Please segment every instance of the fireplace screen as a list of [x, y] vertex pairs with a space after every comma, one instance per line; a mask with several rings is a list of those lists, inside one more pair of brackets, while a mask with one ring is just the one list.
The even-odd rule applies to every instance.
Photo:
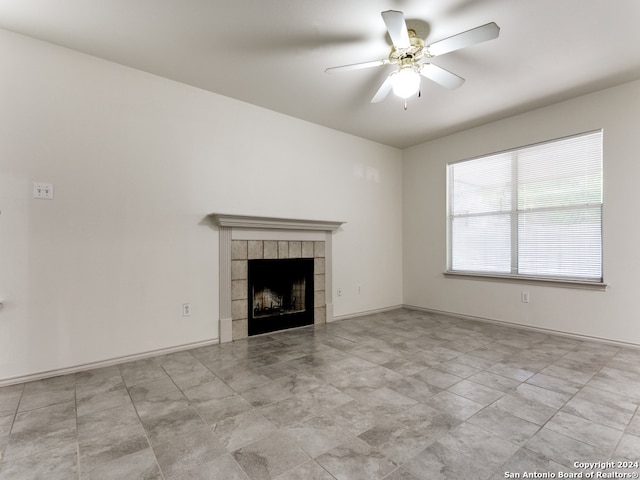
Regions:
[[293, 282], [290, 286], [286, 286], [281, 290], [272, 290], [271, 287], [267, 287], [253, 291], [253, 314], [254, 318], [260, 318], [268, 316], [302, 312], [305, 308], [305, 279]]
[[249, 313], [249, 335], [253, 335], [311, 324], [313, 323], [313, 259], [309, 258], [297, 259], [249, 260]]

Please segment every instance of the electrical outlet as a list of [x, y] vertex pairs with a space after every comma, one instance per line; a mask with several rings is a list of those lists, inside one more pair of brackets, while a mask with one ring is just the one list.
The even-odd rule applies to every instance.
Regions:
[[342, 290], [341, 288], [337, 288], [336, 292], [337, 296], [342, 296]]
[[191, 308], [190, 303], [184, 303], [182, 307], [182, 312], [183, 317], [186, 317], [191, 316]]
[[53, 199], [53, 184], [37, 182], [33, 182], [33, 199]]
[[521, 302], [524, 303], [529, 303], [530, 298], [529, 296], [529, 292], [527, 291], [522, 291], [521, 294]]

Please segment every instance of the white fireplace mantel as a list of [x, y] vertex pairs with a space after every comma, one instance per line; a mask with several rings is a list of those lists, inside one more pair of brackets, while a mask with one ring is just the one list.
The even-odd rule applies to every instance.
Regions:
[[338, 221], [331, 221], [309, 220], [280, 218], [251, 216], [230, 215], [222, 214], [211, 214], [210, 216], [215, 220], [218, 225], [222, 227], [261, 229], [307, 230], [334, 231], [346, 222]]
[[219, 289], [220, 320], [219, 329], [220, 343], [233, 341], [232, 297], [231, 287], [232, 281], [231, 269], [232, 261], [232, 240], [240, 238], [251, 239], [259, 237], [265, 240], [272, 239], [283, 239], [289, 236], [291, 240], [297, 240], [296, 235], [307, 233], [316, 236], [320, 235], [325, 244], [325, 270], [326, 322], [333, 321], [332, 280], [332, 234], [346, 222], [296, 219], [222, 214], [213, 213], [208, 216], [219, 226], [219, 256], [220, 260], [219, 269], [220, 274]]

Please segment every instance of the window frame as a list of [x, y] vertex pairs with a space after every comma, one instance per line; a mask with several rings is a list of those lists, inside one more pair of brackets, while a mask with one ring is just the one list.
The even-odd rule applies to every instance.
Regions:
[[[542, 284], [561, 287], [578, 288], [598, 290], [606, 290], [604, 262], [604, 202], [604, 132], [602, 128], [556, 138], [495, 152], [446, 163], [446, 268], [443, 276], [450, 278], [460, 278], [534, 284]], [[508, 212], [510, 218], [511, 238], [511, 264], [510, 273], [479, 271], [452, 270], [453, 240], [453, 216], [451, 211], [453, 195], [453, 181], [451, 173], [451, 167], [456, 164], [507, 154], [511, 155], [525, 149], [597, 133], [601, 134], [601, 190], [600, 217], [600, 279], [584, 279], [577, 277], [569, 277], [534, 275], [529, 275], [517, 273], [518, 261], [518, 249], [520, 242], [518, 235], [518, 216], [528, 210], [518, 210], [517, 199], [518, 186], [517, 177], [517, 161], [512, 161], [512, 171], [511, 178], [516, 180], [512, 184], [512, 204]], [[583, 205], [568, 207], [572, 209], [587, 208]], [[556, 207], [556, 211], [567, 207]]]

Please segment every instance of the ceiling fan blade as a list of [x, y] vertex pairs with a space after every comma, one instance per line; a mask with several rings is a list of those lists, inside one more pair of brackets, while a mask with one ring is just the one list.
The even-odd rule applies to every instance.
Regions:
[[325, 69], [325, 73], [335, 73], [354, 70], [364, 69], [369, 68], [386, 65], [390, 63], [388, 59], [382, 59], [373, 61], [345, 65], [341, 66], [331, 67]]
[[464, 82], [466, 80], [434, 64], [427, 63], [420, 66], [420, 74], [425, 77], [446, 88], [453, 89], [460, 87]]
[[371, 100], [371, 103], [378, 103], [385, 99], [391, 90], [393, 85], [393, 73], [387, 77]]
[[496, 23], [492, 22], [461, 33], [452, 36], [436, 42], [427, 47], [429, 53], [433, 56], [441, 55], [470, 46], [479, 43], [493, 39], [498, 38], [500, 29]]
[[390, 37], [395, 48], [400, 49], [405, 48], [409, 48], [411, 45], [405, 21], [404, 14], [399, 11], [389, 10], [381, 13], [383, 19], [387, 28]]

